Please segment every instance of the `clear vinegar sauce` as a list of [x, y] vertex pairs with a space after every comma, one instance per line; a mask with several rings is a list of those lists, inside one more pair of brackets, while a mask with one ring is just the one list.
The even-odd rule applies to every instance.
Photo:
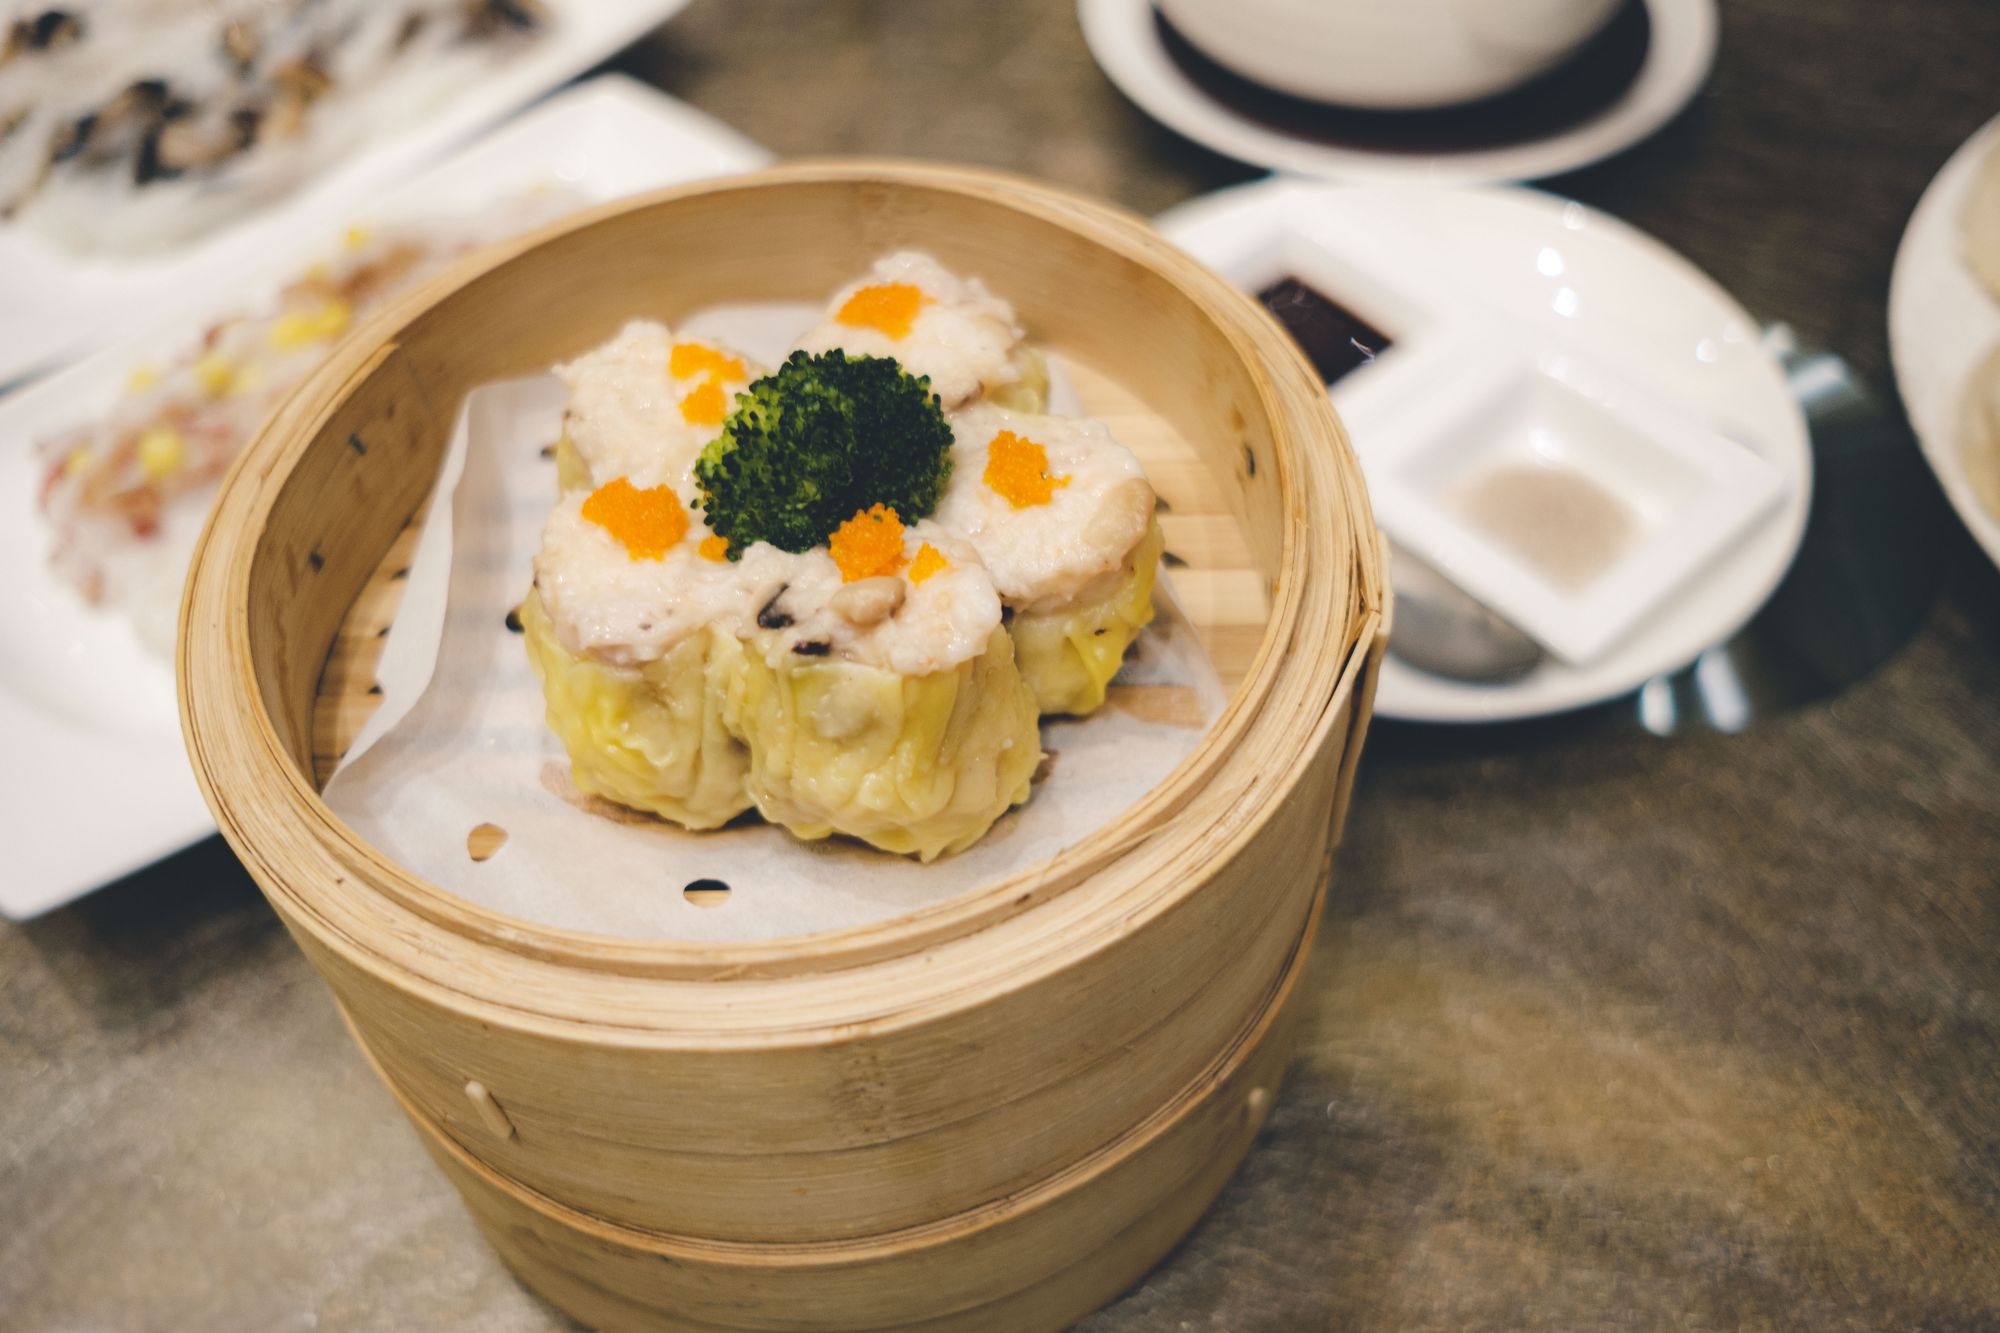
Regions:
[[1506, 463], [1479, 470], [1449, 496], [1449, 505], [1477, 530], [1524, 561], [1556, 585], [1572, 592], [1581, 592], [1611, 567], [1633, 543], [1642, 528], [1642, 517], [1620, 497], [1582, 473], [1569, 468]]

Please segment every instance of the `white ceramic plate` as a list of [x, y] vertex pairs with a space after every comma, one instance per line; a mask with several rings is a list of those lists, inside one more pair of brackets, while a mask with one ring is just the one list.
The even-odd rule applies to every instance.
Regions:
[[[1454, 358], [1477, 357], [1495, 327], [1508, 329], [1507, 340], [1566, 349], [1607, 365], [1748, 448], [1783, 475], [1786, 495], [1751, 531], [1602, 657], [1581, 668], [1550, 660], [1509, 686], [1475, 686], [1430, 676], [1389, 657], [1378, 689], [1377, 710], [1386, 717], [1439, 722], [1497, 721], [1556, 713], [1619, 697], [1662, 672], [1678, 669], [1739, 628], [1767, 599], [1788, 568], [1802, 538], [1812, 490], [1807, 426], [1778, 362], [1759, 340], [1757, 323], [1729, 295], [1680, 256], [1628, 225], [1576, 203], [1526, 189], [1336, 186], [1279, 178], [1211, 195], [1176, 208], [1156, 221], [1169, 238], [1252, 290], [1272, 279], [1302, 238], [1344, 251], [1341, 264], [1314, 275], [1323, 282], [1341, 266], [1366, 276], [1374, 287], [1398, 287], [1398, 305], [1425, 312], [1399, 365], [1397, 348], [1334, 386], [1333, 399], [1358, 432], [1389, 432], [1453, 374]], [[1364, 317], [1380, 305], [1371, 290], [1359, 300]]]
[[1152, 0], [1078, 0], [1079, 17], [1088, 46], [1107, 76], [1146, 113], [1188, 138], [1234, 158], [1274, 170], [1360, 182], [1477, 183], [1534, 179], [1572, 170], [1620, 152], [1655, 132], [1697, 93], [1712, 66], [1718, 28], [1715, 0], [1647, 0], [1652, 29], [1645, 62], [1627, 92], [1602, 112], [1583, 123], [1550, 136], [1495, 147], [1431, 154], [1377, 151], [1332, 145], [1294, 136], [1239, 114], [1192, 82], [1169, 55], [1159, 36]]
[[332, 211], [348, 212], [551, 89], [573, 78], [675, 14], [687, 0], [546, 0], [552, 22], [532, 44], [400, 132], [368, 144], [315, 175], [309, 184], [188, 245], [150, 256], [86, 259], [51, 243], [24, 226], [0, 223], [0, 273], [6, 274], [6, 299], [0, 302], [0, 386], [171, 315], [187, 302], [233, 280], [245, 263], [275, 252], [291, 253], [292, 239]]
[[[332, 247], [351, 214], [324, 210], [280, 252], [163, 325], [101, 352], [0, 402], [0, 567], [14, 571], [22, 590], [0, 622], [0, 841], [7, 847], [7, 868], [0, 876], [0, 914], [19, 919], [37, 914], [207, 835], [214, 827], [192, 780], [179, 737], [171, 667], [143, 648], [123, 618], [90, 610], [46, 570], [47, 531], [34, 505], [40, 477], [31, 442], [87, 421], [117, 396], [130, 368], [180, 347], [215, 315], [239, 306]], [[598, 202], [680, 181], [753, 169], [768, 159], [763, 149], [700, 113], [621, 76], [607, 76], [564, 92], [363, 210], [362, 217], [423, 216], [477, 208], [547, 182], [560, 184], [584, 202]]]
[[2000, 305], [1963, 261], [1960, 239], [1960, 215], [1981, 161], [2000, 146], [2000, 117], [1995, 117], [1963, 144], [1933, 179], [1910, 218], [1895, 259], [1889, 294], [1890, 347], [1898, 388], [1925, 455], [1956, 510], [1991, 559], [2000, 565], [2000, 518], [1987, 510], [1973, 493], [1961, 459], [1958, 418], [1967, 375], [2000, 341]]

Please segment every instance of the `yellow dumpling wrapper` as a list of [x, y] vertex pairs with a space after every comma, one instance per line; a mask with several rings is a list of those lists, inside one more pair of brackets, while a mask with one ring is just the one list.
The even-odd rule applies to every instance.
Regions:
[[1005, 410], [1028, 414], [1040, 414], [1046, 411], [1050, 385], [1050, 378], [1046, 358], [1040, 350], [1032, 347], [1020, 347], [1011, 358], [1019, 379], [989, 392], [988, 401]]
[[1004, 629], [996, 629], [983, 653], [952, 669], [913, 679], [851, 661], [807, 659], [773, 668], [758, 651], [737, 646], [743, 666], [730, 674], [729, 724], [751, 751], [748, 787], [762, 815], [802, 838], [815, 839], [841, 833], [894, 853], [915, 855], [925, 861], [971, 846], [1010, 808], [1026, 800], [1041, 756], [1035, 700], [1015, 666], [1012, 642]]
[[518, 612], [532, 666], [543, 684], [547, 721], [571, 758], [572, 780], [579, 791], [699, 829], [718, 827], [751, 806], [746, 784], [750, 754], [727, 729], [721, 711], [729, 686], [720, 674], [740, 667], [742, 655], [733, 638], [714, 628], [687, 638], [641, 669], [615, 667], [573, 654], [560, 643], [537, 595], [531, 594]]
[[1156, 517], [1128, 559], [1119, 586], [1104, 598], [1072, 608], [1016, 614], [1011, 626], [1019, 669], [1034, 694], [1040, 712], [1082, 715], [1093, 711], [1104, 703], [1108, 684], [1121, 665], [1126, 650], [1153, 617], [1152, 592], [1165, 540]]
[[559, 489], [564, 492], [593, 490], [595, 485], [587, 463], [572, 439], [565, 433], [556, 443], [554, 451]]

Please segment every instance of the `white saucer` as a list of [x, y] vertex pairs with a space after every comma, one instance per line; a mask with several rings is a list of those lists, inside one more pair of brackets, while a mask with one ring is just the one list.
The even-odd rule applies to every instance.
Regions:
[[[170, 354], [218, 315], [285, 281], [334, 244], [353, 213], [323, 209], [280, 251], [269, 252], [166, 324], [127, 338], [0, 401], [0, 564], [14, 573], [17, 592], [0, 627], [0, 834], [9, 858], [0, 879], [0, 916], [25, 920], [204, 837], [215, 827], [196, 788], [179, 733], [172, 667], [145, 648], [124, 618], [88, 608], [47, 567], [49, 533], [35, 505], [41, 474], [31, 443], [85, 423], [118, 396], [132, 366]], [[607, 75], [559, 94], [371, 205], [364, 216], [434, 216], [511, 198], [542, 183], [559, 184], [589, 204], [681, 181], [754, 169], [769, 157], [761, 148], [698, 111], [622, 76]]]
[[[1811, 496], [1812, 460], [1806, 422], [1777, 359], [1760, 341], [1757, 323], [1735, 300], [1682, 257], [1627, 224], [1570, 201], [1527, 189], [1328, 185], [1278, 177], [1191, 201], [1156, 220], [1168, 237], [1237, 282], [1252, 286], [1270, 280], [1271, 257], [1299, 238], [1349, 247], [1348, 261], [1372, 283], [1407, 287], [1415, 307], [1443, 308], [1471, 329], [1511, 324], [1522, 340], [1575, 349], [1674, 401], [1776, 468], [1787, 480], [1780, 505], [1605, 655], [1580, 668], [1549, 660], [1509, 686], [1475, 686], [1426, 675], [1391, 657], [1385, 662], [1376, 705], [1381, 716], [1435, 722], [1499, 721], [1557, 713], [1620, 697], [1657, 675], [1680, 668], [1736, 630], [1766, 601], [1789, 567], [1803, 536]], [[1444, 376], [1469, 335], [1449, 327], [1412, 346], [1402, 368], [1391, 374], [1389, 360], [1337, 382], [1332, 397], [1344, 415], [1378, 433], [1395, 429], [1401, 402], [1421, 402], [1402, 392]]]
[[2000, 565], [2000, 518], [1986, 509], [1973, 493], [1961, 459], [1958, 421], [1966, 377], [2000, 342], [2000, 304], [1963, 261], [1960, 239], [1960, 213], [1981, 161], [2000, 144], [2000, 116], [1971, 136], [1952, 156], [1926, 190], [1908, 222], [1895, 259], [1889, 293], [1890, 351], [1900, 394], [1925, 455], [1956, 510], [1990, 558]]
[[1535, 179], [1571, 170], [1616, 154], [1650, 135], [1687, 104], [1703, 84], [1713, 61], [1718, 25], [1715, 0], [1646, 0], [1652, 31], [1644, 62], [1629, 89], [1608, 108], [1583, 123], [1548, 137], [1491, 147], [1424, 154], [1336, 146], [1288, 134], [1240, 114], [1196, 85], [1172, 59], [1161, 39], [1152, 0], [1078, 0], [1078, 14], [1086, 41], [1103, 72], [1141, 109], [1184, 136], [1236, 159], [1275, 170], [1358, 182], [1460, 184]]

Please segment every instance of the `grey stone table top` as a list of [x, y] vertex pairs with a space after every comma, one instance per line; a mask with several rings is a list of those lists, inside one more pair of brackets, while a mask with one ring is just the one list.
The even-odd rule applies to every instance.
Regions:
[[[1909, 640], [1858, 682], [1738, 733], [1656, 737], [1597, 716], [1475, 734], [1378, 724], [1339, 863], [1300, 1056], [1266, 1135], [1206, 1221], [1144, 1284], [1087, 1323], [1091, 1331], [1332, 1328], [2000, 1328], [2000, 576], [1979, 555], [1909, 451], [1926, 570]], [[213, 840], [64, 911], [0, 933], [0, 1327], [23, 1330], [543, 1330], [567, 1326], [500, 1268], [344, 1035], [327, 996], [227, 850]], [[1762, 319], [1784, 319], [1886, 388], [1885, 292], [1899, 230], [1931, 173], [2000, 103], [2000, 7], [1987, 0], [1729, 0], [1713, 82], [1663, 134], [1619, 158], [1552, 184], [1654, 232], [1712, 273]], [[1178, 139], [1127, 105], [1089, 61], [1069, 1], [704, 0], [615, 61], [786, 154], [866, 151], [1019, 168], [1149, 212], [1254, 174]]]

